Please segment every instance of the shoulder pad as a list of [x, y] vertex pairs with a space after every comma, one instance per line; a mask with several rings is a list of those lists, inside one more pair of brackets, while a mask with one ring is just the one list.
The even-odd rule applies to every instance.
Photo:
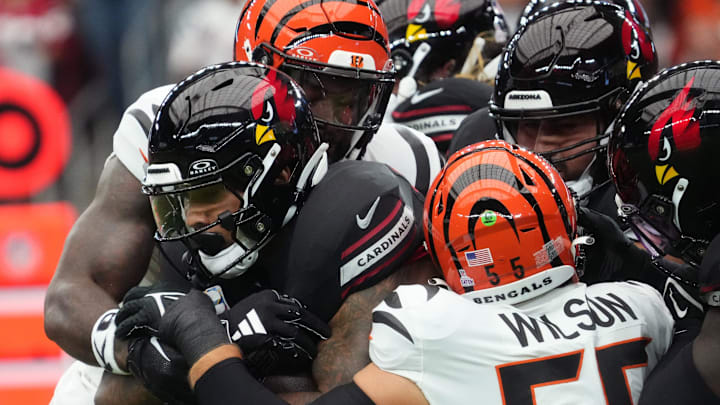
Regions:
[[457, 313], [463, 313], [461, 308], [456, 308], [457, 305], [470, 304], [456, 294], [436, 286], [426, 285], [408, 285], [399, 287], [373, 310], [373, 322], [370, 345], [371, 360], [384, 370], [395, 372], [413, 380], [419, 376], [413, 373], [422, 373], [423, 353], [428, 347], [428, 342], [442, 340], [455, 332], [467, 319], [456, 314], [453, 309], [457, 309]]
[[401, 124], [393, 123], [383, 123], [376, 134], [367, 146], [363, 160], [377, 162], [386, 164], [399, 174], [424, 195], [444, 164], [444, 159], [433, 140], [423, 133]]
[[149, 91], [143, 94], [132, 104], [127, 108], [113, 137], [113, 152], [118, 158], [140, 182], [144, 179], [148, 158], [148, 136], [156, 113], [165, 97], [175, 85], [166, 85]]

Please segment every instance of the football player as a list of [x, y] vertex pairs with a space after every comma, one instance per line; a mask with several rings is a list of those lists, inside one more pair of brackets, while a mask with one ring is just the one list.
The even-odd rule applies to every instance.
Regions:
[[[450, 291], [435, 285], [400, 286], [373, 311], [373, 326], [370, 338], [370, 353], [373, 363], [356, 374], [352, 383], [339, 387], [317, 399], [313, 404], [452, 404], [480, 402], [491, 404], [578, 403], [590, 404], [631, 403], [639, 398], [645, 379], [669, 346], [674, 322], [657, 291], [643, 283], [629, 282], [601, 283], [590, 287], [578, 281], [573, 256], [577, 214], [573, 197], [556, 170], [544, 158], [502, 141], [489, 141], [468, 148], [454, 155], [436, 180], [425, 203], [424, 224], [426, 243], [435, 263], [441, 268]], [[190, 383], [201, 403], [225, 403], [240, 397], [251, 403], [284, 404], [250, 377], [239, 353], [219, 337], [199, 351], [196, 344], [198, 323], [208, 330], [223, 331], [218, 322], [212, 320], [212, 304], [196, 290], [177, 301], [162, 317], [133, 323], [157, 330], [160, 337], [173, 341], [191, 364]], [[192, 307], [210, 316], [185, 317]]]
[[[503, 139], [517, 143], [543, 155], [555, 165], [571, 189], [576, 192], [584, 205], [610, 215], [615, 212], [614, 193], [608, 182], [603, 158], [606, 144], [606, 130], [638, 83], [651, 77], [657, 72], [658, 61], [651, 36], [629, 10], [605, 2], [564, 1], [542, 8], [522, 25], [505, 50], [497, 77], [489, 111], [496, 121], [497, 134]], [[468, 118], [463, 125], [466, 129], [458, 131], [458, 140], [451, 148], [451, 153], [471, 143], [496, 136], [487, 131], [488, 117], [478, 114]]]
[[[231, 63], [202, 71], [178, 85], [160, 107], [149, 141], [149, 164], [143, 188], [150, 196], [161, 243], [180, 239], [187, 248], [186, 263], [196, 285], [203, 288], [217, 284], [230, 305], [256, 288], [273, 288], [297, 298], [324, 321], [330, 322], [339, 338], [322, 345], [317, 359], [325, 368], [314, 367], [318, 388], [323, 391], [343, 377], [336, 367], [361, 369], [369, 360], [364, 343], [370, 328], [370, 311], [352, 314], [346, 305], [358, 306], [380, 301], [373, 294], [387, 294], [401, 279], [397, 269], [414, 255], [422, 239], [419, 222], [423, 199], [405, 180], [381, 164], [351, 161], [336, 163], [328, 168], [318, 153], [305, 149], [314, 142], [307, 136], [316, 133], [308, 122], [299, 126], [299, 117], [308, 115], [308, 105], [298, 96], [299, 86], [272, 68], [248, 67]], [[242, 310], [240, 319], [230, 314], [230, 336], [256, 335], [258, 328], [244, 329], [242, 323], [251, 318]], [[431, 273], [416, 272], [409, 281], [425, 280]], [[289, 373], [295, 371], [283, 362], [274, 372]], [[296, 130], [288, 130], [288, 120], [295, 121]], [[317, 235], [333, 235], [329, 240], [318, 240]], [[345, 356], [341, 360], [336, 357], [341, 350]], [[372, 287], [378, 291], [367, 296]]]
[[238, 21], [235, 43], [235, 60], [252, 61], [275, 67], [291, 76], [305, 91], [319, 127], [321, 138], [330, 144], [329, 154], [330, 162], [346, 159], [359, 159], [386, 163], [402, 175], [422, 193], [426, 193], [432, 180], [442, 165], [442, 157], [430, 138], [410, 128], [395, 124], [381, 124], [394, 83], [395, 73], [390, 55], [387, 28], [376, 5], [372, 1], [356, 3], [346, 1], [334, 2], [321, 1], [311, 4], [298, 0], [281, 0], [273, 2], [248, 1]]
[[[609, 159], [611, 175], [621, 201], [621, 211], [637, 237], [654, 257], [671, 256], [691, 267], [697, 273], [706, 311], [704, 320], [684, 319], [678, 322], [671, 350], [647, 381], [640, 403], [707, 404], [720, 402], [720, 339], [720, 313], [719, 309], [720, 271], [718, 256], [720, 225], [720, 193], [716, 185], [720, 179], [715, 152], [720, 136], [717, 130], [719, 123], [720, 62], [702, 61], [683, 64], [663, 71], [636, 92], [619, 117], [609, 142]], [[679, 292], [674, 289], [676, 295], [669, 304], [681, 312], [692, 311], [692, 306], [680, 300]], [[690, 280], [678, 279], [678, 282], [694, 282]]]
[[494, 0], [451, 1], [409, 0], [391, 0], [383, 3], [379, 8], [388, 27], [392, 56], [400, 79], [396, 85], [396, 94], [391, 99], [386, 115], [386, 120], [401, 123], [424, 133], [433, 139], [442, 153], [446, 153], [451, 137], [466, 115], [486, 106], [493, 91], [489, 83], [494, 78], [498, 57], [509, 36], [503, 13]]
[[[292, 222], [290, 229], [274, 238], [268, 247], [277, 246], [278, 252], [289, 245], [290, 251], [276, 254], [267, 254], [261, 264], [255, 263], [256, 253], [233, 265], [225, 276], [237, 276], [252, 266], [273, 269], [258, 280], [261, 269], [220, 285], [220, 290], [230, 303], [252, 292], [252, 285], [269, 286], [299, 298], [324, 320], [336, 329], [336, 338], [327, 341], [317, 358], [321, 367], [316, 366], [313, 374], [320, 390], [325, 390], [352, 376], [353, 372], [369, 361], [363, 342], [370, 329], [370, 309], [402, 280], [416, 281], [432, 273], [430, 266], [422, 267], [422, 261], [409, 265], [414, 271], [397, 270], [415, 253], [421, 238], [418, 228], [421, 199], [410, 185], [384, 165], [349, 161], [338, 165], [314, 191], [314, 198], [305, 202], [305, 215]], [[276, 144], [281, 133], [272, 124], [278, 121], [283, 108], [294, 103], [284, 99], [263, 102], [263, 95], [285, 94], [290, 85], [279, 91], [268, 86], [251, 89], [248, 83], [235, 83], [231, 80], [216, 89], [206, 81], [199, 83], [189, 80], [202, 100], [218, 94], [225, 87], [236, 94], [251, 93], [258, 97], [250, 111], [258, 129], [250, 141], [261, 144]], [[190, 272], [201, 285], [210, 286], [213, 274], [221, 273], [243, 252], [236, 245], [224, 246], [215, 238], [222, 249], [199, 250], [193, 242], [186, 243], [190, 249], [181, 268], [199, 266], [200, 270]], [[177, 113], [160, 111], [153, 129], [167, 137], [187, 129], [182, 126], [203, 105], [188, 103]], [[198, 136], [190, 133], [183, 144], [177, 145], [165, 139], [150, 145], [150, 155], [157, 151], [157, 145], [180, 148], [198, 142]], [[283, 198], [261, 188], [257, 193], [275, 208], [282, 198], [298, 199], [305, 194], [301, 191]], [[288, 214], [288, 219], [278, 214], [262, 227], [280, 226], [293, 215]], [[198, 158], [196, 171], [211, 171], [212, 163]], [[217, 145], [192, 145], [192, 151], [214, 151]], [[145, 188], [149, 193], [163, 195], [167, 191], [162, 188]], [[105, 399], [115, 391], [106, 387], [101, 392]], [[163, 225], [159, 227], [161, 238], [174, 240], [179, 238], [162, 234]], [[218, 127], [247, 125], [239, 118], [237, 122]], [[171, 128], [167, 116], [181, 121]], [[223, 106], [230, 103], [224, 99], [211, 100]], [[291, 151], [273, 151], [280, 155], [298, 153]], [[142, 370], [143, 363], [137, 366], [145, 376], [154, 374]], [[335, 235], [331, 238], [318, 239], [318, 235]], [[115, 378], [116, 383], [125, 389], [126, 385]], [[298, 169], [291, 172], [296, 176], [300, 173]]]

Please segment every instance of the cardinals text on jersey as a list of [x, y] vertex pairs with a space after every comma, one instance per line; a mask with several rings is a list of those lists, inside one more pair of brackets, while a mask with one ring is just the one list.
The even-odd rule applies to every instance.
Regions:
[[391, 115], [393, 121], [410, 127], [425, 134], [433, 139], [441, 153], [446, 153], [451, 140], [459, 126], [466, 116], [479, 109], [487, 106], [492, 91], [491, 87], [484, 83], [462, 78], [448, 78], [442, 80], [434, 81], [425, 86], [410, 98], [397, 105]]
[[647, 375], [667, 349], [671, 339], [673, 320], [656, 291], [643, 283], [600, 283], [590, 287], [580, 283], [561, 287], [534, 299], [513, 306], [499, 302], [480, 305], [455, 293], [432, 286], [401, 286], [374, 310], [369, 356], [380, 368], [412, 380], [419, 386], [430, 404], [478, 403], [506, 405], [538, 404], [567, 403], [599, 404], [614, 403], [636, 403]]

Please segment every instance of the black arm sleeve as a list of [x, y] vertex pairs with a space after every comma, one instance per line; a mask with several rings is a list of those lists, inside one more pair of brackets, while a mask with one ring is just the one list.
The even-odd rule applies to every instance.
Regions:
[[[211, 405], [241, 403], [246, 404], [282, 405], [288, 405], [263, 385], [253, 378], [242, 360], [238, 358], [232, 358], [221, 361], [209, 369], [196, 383], [194, 390], [199, 405]], [[313, 401], [309, 405], [332, 405], [336, 404], [351, 405], [374, 405], [373, 401], [353, 382], [335, 388]]]
[[349, 405], [374, 405], [374, 402], [353, 382], [339, 386], [326, 393], [310, 403], [309, 405], [334, 405], [338, 404]]
[[283, 405], [287, 404], [253, 378], [242, 360], [238, 358], [231, 358], [222, 361], [210, 368], [196, 383], [194, 391], [200, 405], [211, 405], [241, 403], [250, 404]]
[[639, 405], [662, 404], [677, 404], [692, 405], [719, 404], [720, 400], [709, 388], [705, 383], [694, 364], [692, 352], [692, 343], [686, 343], [676, 355], [672, 355], [668, 360], [664, 359], [650, 374], [643, 387]]

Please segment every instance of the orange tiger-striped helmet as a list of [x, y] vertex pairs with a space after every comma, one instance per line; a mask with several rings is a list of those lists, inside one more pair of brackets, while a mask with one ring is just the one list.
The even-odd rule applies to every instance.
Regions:
[[330, 144], [329, 156], [332, 161], [351, 156], [352, 150], [362, 150], [378, 129], [394, 85], [394, 70], [389, 50], [387, 29], [374, 1], [328, 0], [248, 0], [239, 19], [236, 32], [234, 54], [235, 60], [257, 62], [276, 67], [292, 77], [305, 91], [323, 140]]
[[447, 282], [457, 293], [469, 295], [476, 303], [500, 302], [514, 303], [538, 296], [570, 280], [577, 281], [573, 255], [571, 251], [576, 232], [576, 210], [573, 196], [557, 172], [548, 161], [529, 151], [503, 141], [493, 140], [470, 146], [454, 154], [436, 179], [426, 200], [424, 219], [426, 243], [431, 256], [443, 272]]

